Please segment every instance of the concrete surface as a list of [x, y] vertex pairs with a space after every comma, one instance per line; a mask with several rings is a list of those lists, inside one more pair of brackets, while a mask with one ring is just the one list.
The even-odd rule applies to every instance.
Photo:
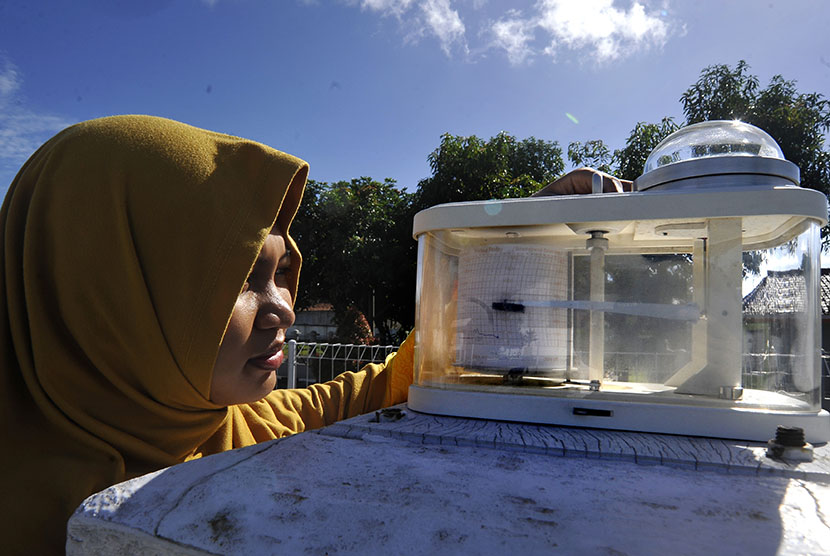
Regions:
[[605, 554], [609, 555], [692, 554], [830, 554], [830, 447], [817, 447], [813, 463], [788, 464], [767, 459], [762, 444], [688, 437], [530, 425], [424, 415], [408, 410], [402, 420], [374, 422], [374, 416], [361, 416], [323, 429], [186, 463], [116, 485], [85, 500], [68, 524], [67, 554], [74, 555], [123, 554], [501, 554], [507, 551], [520, 554]]

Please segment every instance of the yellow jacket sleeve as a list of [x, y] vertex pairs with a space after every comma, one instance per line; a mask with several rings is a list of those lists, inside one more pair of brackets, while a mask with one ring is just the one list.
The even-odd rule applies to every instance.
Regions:
[[382, 364], [369, 364], [360, 371], [343, 373], [331, 381], [301, 389], [276, 390], [259, 402], [229, 407], [228, 417], [221, 427], [192, 457], [215, 453], [326, 426], [340, 420], [352, 417], [406, 401], [408, 390], [413, 380], [414, 354], [414, 333], [411, 333], [396, 353], [390, 354]]

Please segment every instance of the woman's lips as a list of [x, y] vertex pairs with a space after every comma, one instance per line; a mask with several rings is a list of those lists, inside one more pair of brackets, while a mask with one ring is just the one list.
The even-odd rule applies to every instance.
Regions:
[[260, 368], [264, 370], [273, 371], [280, 367], [284, 358], [282, 350], [280, 350], [272, 354], [250, 359], [247, 361], [251, 365]]

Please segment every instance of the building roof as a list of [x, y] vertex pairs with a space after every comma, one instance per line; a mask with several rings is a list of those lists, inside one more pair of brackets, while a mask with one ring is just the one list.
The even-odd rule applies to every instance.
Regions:
[[[787, 314], [803, 312], [805, 308], [805, 282], [801, 269], [782, 271], [768, 271], [766, 275], [751, 292], [743, 298], [743, 314], [757, 316], [779, 314]], [[820, 302], [822, 315], [830, 315], [830, 269], [822, 269], [820, 283]]]
[[303, 311], [333, 311], [333, 304], [329, 303], [321, 302], [301, 310]]

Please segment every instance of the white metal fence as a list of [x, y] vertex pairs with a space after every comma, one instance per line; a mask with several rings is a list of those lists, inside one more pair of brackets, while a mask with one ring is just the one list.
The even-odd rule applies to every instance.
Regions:
[[289, 340], [286, 346], [286, 356], [285, 361], [278, 371], [278, 387], [289, 388], [304, 387], [314, 383], [325, 382], [346, 371], [357, 371], [368, 363], [383, 362], [390, 353], [397, 351], [399, 346], [391, 345], [384, 346], [347, 344], [308, 343]]

